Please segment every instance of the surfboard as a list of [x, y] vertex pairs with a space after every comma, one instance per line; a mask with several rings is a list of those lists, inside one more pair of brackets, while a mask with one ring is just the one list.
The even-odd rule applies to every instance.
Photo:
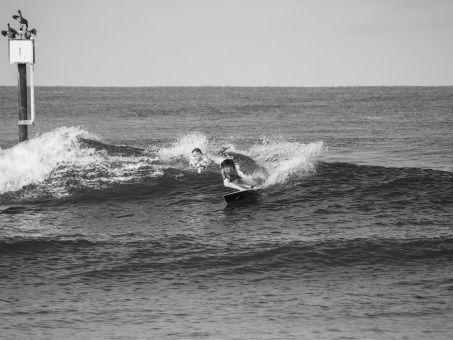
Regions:
[[259, 194], [260, 189], [248, 189], [250, 190], [239, 191], [226, 195], [224, 195], [225, 202], [229, 204], [243, 200], [247, 198], [256, 198]]

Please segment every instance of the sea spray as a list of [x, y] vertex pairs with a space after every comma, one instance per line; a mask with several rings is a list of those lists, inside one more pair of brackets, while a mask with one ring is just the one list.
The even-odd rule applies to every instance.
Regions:
[[302, 178], [313, 173], [315, 171], [318, 158], [326, 149], [322, 141], [305, 144], [297, 142], [278, 142], [275, 146], [271, 143], [271, 148], [281, 150], [272, 154], [274, 161], [269, 162], [271, 175], [267, 180], [265, 184], [267, 186], [278, 183], [283, 183], [288, 181], [293, 178]]
[[3, 200], [27, 200], [39, 197], [55, 197], [59, 198], [88, 190], [97, 190], [111, 187], [118, 184], [126, 184], [162, 176], [162, 165], [157, 165], [157, 157], [144, 153], [138, 156], [135, 151], [128, 156], [124, 149], [105, 145], [100, 142], [90, 143], [97, 137], [79, 128], [74, 127], [68, 128], [64, 127], [56, 129], [7, 150], [0, 150], [0, 194], [18, 192], [12, 198], [10, 194], [3, 196]]
[[68, 128], [62, 127], [25, 142], [19, 144], [9, 149], [0, 151], [0, 194], [6, 192], [19, 190], [25, 185], [36, 183], [43, 181], [51, 172], [62, 164], [74, 163], [78, 160], [79, 149], [77, 141], [77, 136], [95, 138], [82, 129], [74, 127]]

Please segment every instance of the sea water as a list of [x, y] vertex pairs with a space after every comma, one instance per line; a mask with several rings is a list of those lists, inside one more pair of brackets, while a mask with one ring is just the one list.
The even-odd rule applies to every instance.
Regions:
[[[453, 308], [453, 87], [255, 88], [215, 87], [123, 88], [41, 87], [36, 88], [36, 120], [27, 142], [17, 144], [17, 88], [0, 86], [0, 333], [2, 339], [451, 339]], [[248, 156], [264, 171], [245, 170], [245, 183], [261, 185], [264, 189], [258, 200], [228, 207], [222, 197], [232, 190], [224, 187], [218, 166], [209, 167], [200, 174], [190, 166], [188, 155], [195, 147], [213, 153], [220, 149]]]

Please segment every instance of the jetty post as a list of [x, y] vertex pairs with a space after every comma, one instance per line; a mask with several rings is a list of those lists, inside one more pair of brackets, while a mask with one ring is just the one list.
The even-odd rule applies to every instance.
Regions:
[[[31, 35], [36, 35], [36, 29], [28, 30], [28, 22], [18, 10], [19, 15], [13, 15], [13, 18], [20, 22], [19, 31], [17, 31], [8, 25], [8, 31], [2, 31], [1, 34], [8, 38], [9, 44], [9, 61], [11, 64], [16, 63], [18, 71], [18, 91], [19, 113], [19, 119], [18, 123], [19, 127], [19, 143], [28, 140], [28, 126], [33, 124], [35, 118], [34, 95], [34, 86], [33, 82], [34, 76], [35, 51], [34, 46], [34, 40]], [[28, 119], [28, 105], [27, 82], [27, 64], [30, 64], [31, 112], [31, 119]]]

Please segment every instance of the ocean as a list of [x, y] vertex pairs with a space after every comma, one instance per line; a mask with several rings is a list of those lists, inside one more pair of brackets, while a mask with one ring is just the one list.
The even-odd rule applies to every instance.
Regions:
[[[453, 325], [453, 87], [337, 87], [333, 88], [229, 87], [36, 87], [36, 124], [29, 129], [29, 141], [18, 144], [18, 108], [16, 87], [0, 87], [0, 339], [411, 339], [452, 339]], [[211, 154], [221, 149], [253, 161], [241, 165], [246, 183], [264, 188], [258, 198], [228, 206], [222, 196], [233, 191], [223, 185], [219, 167], [214, 165], [199, 173], [189, 163], [188, 154], [196, 147]]]

